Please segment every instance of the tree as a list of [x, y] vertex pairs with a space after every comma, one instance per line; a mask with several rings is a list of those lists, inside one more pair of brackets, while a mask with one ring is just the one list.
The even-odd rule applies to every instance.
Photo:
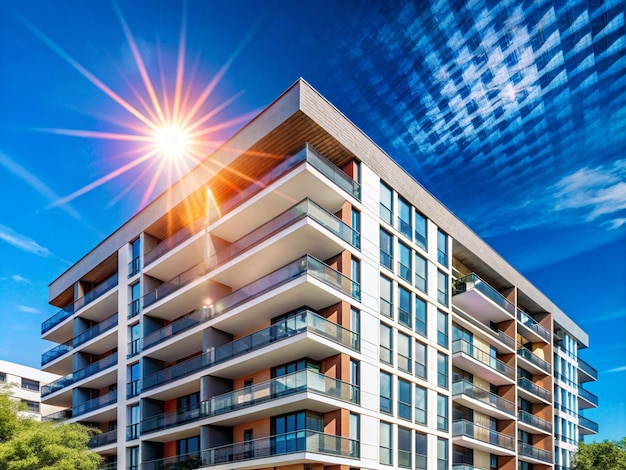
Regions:
[[578, 450], [572, 459], [571, 466], [571, 470], [626, 470], [626, 436], [619, 441], [612, 441], [606, 440], [602, 442], [580, 443]]
[[19, 414], [19, 402], [10, 398], [6, 392], [0, 392], [0, 470], [96, 470], [102, 457], [88, 450], [88, 439], [94, 434], [93, 430], [82, 425], [73, 423], [56, 424], [51, 422], [41, 422]]

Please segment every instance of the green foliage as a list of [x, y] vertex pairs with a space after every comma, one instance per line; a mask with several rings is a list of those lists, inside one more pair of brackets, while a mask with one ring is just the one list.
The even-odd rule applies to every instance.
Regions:
[[606, 440], [602, 442], [585, 443], [581, 443], [577, 452], [574, 456], [571, 465], [571, 470], [626, 470], [626, 436], [619, 441], [612, 441]]
[[88, 450], [88, 441], [94, 431], [84, 426], [77, 424], [55, 424], [51, 422], [40, 422], [30, 418], [18, 415], [19, 403], [9, 398], [7, 392], [0, 392], [0, 470], [96, 470], [101, 460], [100, 456]]

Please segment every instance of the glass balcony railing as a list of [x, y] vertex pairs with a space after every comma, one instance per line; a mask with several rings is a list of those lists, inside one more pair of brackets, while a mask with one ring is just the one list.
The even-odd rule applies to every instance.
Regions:
[[499, 410], [511, 415], [514, 415], [515, 411], [515, 404], [497, 395], [475, 385], [465, 380], [461, 380], [453, 383], [452, 392], [453, 397], [462, 394], [487, 404], [498, 409]]
[[128, 265], [128, 278], [130, 278], [139, 273], [141, 268], [141, 261], [139, 256], [137, 256], [130, 261]]
[[170, 237], [162, 241], [144, 255], [144, 266], [147, 266], [165, 254], [200, 232], [203, 229], [205, 221], [203, 217], [194, 221], [177, 232]]
[[519, 410], [518, 417], [519, 421], [535, 427], [548, 432], [551, 432], [552, 428], [552, 423], [536, 416], [528, 412], [523, 410]]
[[76, 406], [72, 407], [72, 417], [76, 417], [89, 412], [99, 409], [117, 402], [117, 393], [118, 392], [114, 391], [87, 401], [80, 404]]
[[505, 297], [474, 273], [473, 273], [453, 281], [453, 296], [459, 294], [473, 290], [476, 290], [480, 292], [486, 297], [510, 314], [515, 315], [515, 306], [505, 298]]
[[551, 365], [546, 361], [542, 359], [530, 350], [524, 347], [520, 346], [517, 350], [517, 355], [525, 359], [541, 369], [548, 374], [551, 373]]
[[277, 180], [300, 165], [306, 162], [316, 169], [343, 190], [352, 195], [355, 199], [360, 200], [361, 192], [360, 185], [323, 156], [308, 143], [303, 148], [285, 159], [278, 165], [260, 177], [256, 179], [254, 183], [234, 195], [220, 206], [220, 215], [222, 216], [228, 213]]
[[92, 302], [118, 285], [118, 278], [117, 274], [115, 274], [99, 284], [81, 298], [80, 298], [73, 303], [67, 306], [42, 323], [42, 334], [44, 334], [71, 316], [83, 307]]
[[311, 311], [306, 310], [296, 314], [269, 327], [224, 345], [145, 377], [142, 381], [142, 390], [147, 390], [165, 384], [228, 360], [259, 349], [276, 342], [307, 331], [314, 333], [344, 346], [358, 351], [360, 347], [359, 340], [359, 335], [319, 316]]
[[452, 433], [453, 437], [463, 437], [463, 436], [477, 440], [510, 450], [515, 450], [515, 443], [513, 437], [466, 420], [457, 420], [452, 422]]
[[597, 370], [591, 366], [583, 360], [579, 358], [578, 359], [578, 368], [588, 375], [589, 376], [594, 380], [597, 380], [598, 374]]
[[55, 381], [43, 386], [41, 390], [42, 397], [46, 396], [79, 381], [102, 371], [117, 364], [117, 353], [114, 353], [82, 369], [76, 371]]
[[552, 452], [546, 450], [540, 449], [529, 444], [518, 441], [518, 452], [520, 456], [524, 456], [528, 457], [548, 463], [552, 463]]
[[[164, 341], [209, 320], [210, 318], [208, 307], [204, 307], [182, 317], [167, 325], [144, 336], [141, 341], [141, 349], [144, 351], [155, 345]], [[136, 352], [140, 352], [135, 347]]]
[[[168, 281], [160, 285], [155, 289], [145, 294], [142, 298], [142, 306], [145, 308], [175, 292], [186, 285], [198, 279], [209, 272], [209, 267], [208, 262], [203, 261], [179, 274]], [[131, 303], [129, 306], [129, 316], [138, 314], [140, 307], [138, 306], [135, 310], [131, 311], [130, 308]]]
[[525, 312], [517, 308], [517, 317], [518, 321], [536, 333], [540, 336], [547, 341], [550, 341], [550, 333], [547, 329], [542, 326], [533, 318]]
[[552, 395], [550, 391], [534, 383], [530, 380], [524, 377], [518, 377], [518, 386], [523, 389], [547, 401], [551, 401]]
[[482, 467], [480, 467], [468, 464], [453, 464], [452, 466], [452, 470], [487, 470], [486, 468]]
[[338, 380], [318, 373], [311, 370], [303, 370], [221, 395], [215, 397], [191, 407], [182, 408], [169, 412], [150, 417], [141, 422], [141, 433], [143, 434], [222, 414], [269, 402], [281, 398], [303, 392], [311, 392], [350, 403], [359, 404], [359, 387]]
[[91, 449], [99, 447], [110, 444], [117, 443], [117, 430], [111, 431], [96, 435], [91, 437], [88, 442], [88, 447]]
[[72, 414], [71, 410], [69, 410], [65, 409], [49, 415], [43, 416], [42, 417], [42, 421], [46, 421], [59, 422], [65, 421], [71, 419], [72, 415]]
[[598, 433], [599, 429], [599, 428], [598, 424], [591, 420], [579, 414], [578, 417], [579, 425], [596, 433]]
[[590, 402], [596, 406], [598, 406], [599, 402], [599, 401], [598, 397], [594, 394], [585, 389], [579, 385], [578, 388], [578, 395]]
[[118, 322], [118, 318], [117, 313], [92, 327], [65, 343], [59, 345], [51, 349], [42, 355], [42, 366], [52, 361], [105, 332], [117, 326]]
[[235, 443], [198, 452], [145, 462], [142, 465], [142, 470], [162, 470], [166, 468], [198, 468], [255, 459], [259, 459], [302, 452], [334, 456], [352, 459], [358, 459], [360, 454], [358, 441], [310, 430], [303, 430], [284, 434], [274, 435], [268, 437]]
[[492, 356], [487, 352], [468, 342], [462, 339], [459, 339], [452, 342], [452, 350], [453, 354], [459, 352], [467, 355], [471, 357], [492, 369], [504, 375], [509, 378], [513, 379], [515, 375], [514, 369], [498, 359]]

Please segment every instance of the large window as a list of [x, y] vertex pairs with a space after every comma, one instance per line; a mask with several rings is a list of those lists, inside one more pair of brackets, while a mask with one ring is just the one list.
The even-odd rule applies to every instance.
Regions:
[[448, 315], [444, 312], [438, 310], [437, 315], [437, 340], [438, 344], [447, 348], [449, 347], [448, 340]]
[[415, 332], [425, 337], [427, 333], [427, 303], [415, 295]]
[[379, 214], [381, 219], [386, 222], [390, 225], [393, 225], [392, 219], [393, 209], [393, 193], [390, 187], [388, 187], [385, 183], [381, 182], [380, 185], [380, 201]]
[[412, 402], [411, 383], [402, 379], [398, 379], [398, 403], [397, 410], [399, 418], [405, 419], [410, 421], [412, 412]]
[[21, 381], [21, 388], [24, 389], [35, 391], [39, 391], [40, 389], [40, 384], [38, 381], [32, 380], [26, 378], [22, 378]]
[[437, 256], [438, 262], [444, 266], [448, 267], [448, 238], [446, 234], [439, 230], [438, 229], [437, 236], [437, 252], [438, 250]]
[[427, 389], [416, 385], [414, 394], [415, 400], [415, 417], [414, 419], [416, 423], [426, 425], [427, 423]]
[[392, 328], [382, 323], [380, 325], [380, 360], [388, 364], [392, 364], [393, 350]]
[[128, 307], [128, 319], [132, 318], [139, 314], [141, 310], [141, 287], [140, 282], [137, 282], [130, 287], [130, 291], [131, 301]]
[[407, 246], [401, 242], [399, 244], [399, 252], [398, 273], [400, 277], [410, 283], [412, 282], [411, 275], [412, 277], [412, 250]]
[[438, 302], [443, 305], [448, 306], [448, 276], [444, 273], [442, 271], [438, 271], [437, 286], [438, 290], [438, 294], [437, 298]]
[[427, 293], [427, 263], [426, 259], [419, 255], [415, 253], [414, 260], [414, 267], [415, 275], [414, 284], [416, 288], [425, 293]]
[[392, 465], [392, 427], [390, 423], [380, 422], [379, 429], [379, 460], [381, 464]]
[[412, 295], [408, 290], [398, 285], [398, 299], [399, 303], [398, 308], [398, 322], [410, 328], [411, 327], [412, 317], [411, 299]]
[[437, 470], [448, 470], [448, 440], [444, 438], [438, 437], [437, 440]]
[[426, 218], [417, 212], [415, 212], [415, 243], [419, 246], [426, 251], [427, 249], [427, 225]]
[[393, 311], [393, 282], [389, 279], [381, 275], [380, 280], [380, 313], [392, 319]]
[[192, 454], [199, 453], [200, 449], [200, 443], [199, 436], [193, 436], [188, 438], [177, 440], [177, 449], [178, 455]]
[[411, 372], [412, 368], [411, 346], [412, 338], [402, 333], [398, 332], [398, 358], [397, 367], [401, 370], [407, 372]]
[[393, 270], [393, 236], [383, 229], [381, 227], [380, 232], [380, 264], [386, 267], [391, 270]]
[[415, 375], [424, 379], [428, 378], [427, 377], [427, 346], [419, 341], [415, 341], [415, 348], [414, 352], [415, 360]]
[[271, 433], [275, 436], [273, 442], [276, 454], [288, 453], [298, 451], [302, 451], [306, 449], [306, 430], [312, 431], [323, 432], [323, 416], [319, 414], [309, 411], [299, 411], [297, 412], [276, 416], [271, 418]]
[[415, 465], [416, 469], [427, 469], [427, 435], [416, 431], [415, 436]]
[[140, 408], [139, 404], [131, 406], [128, 410], [130, 424], [127, 427], [127, 440], [133, 440], [139, 438], [140, 434], [140, 420], [141, 422], [140, 413]]
[[448, 356], [437, 351], [437, 372], [438, 370], [437, 379], [437, 385], [444, 388], [448, 388], [449, 384], [448, 383]]
[[411, 435], [411, 431], [412, 430], [398, 426], [398, 466], [405, 468], [412, 468]]
[[408, 202], [403, 199], [399, 197], [398, 200], [398, 231], [410, 240], [412, 240], [412, 234], [411, 213], [412, 211], [411, 206]]
[[388, 414], [392, 414], [392, 377], [390, 374], [380, 371], [380, 411]]
[[439, 430], [448, 431], [448, 397], [443, 395], [437, 394], [437, 429]]
[[139, 238], [131, 242], [130, 249], [131, 262], [129, 264], [129, 272], [128, 277], [131, 277], [140, 272], [140, 265], [141, 245]]

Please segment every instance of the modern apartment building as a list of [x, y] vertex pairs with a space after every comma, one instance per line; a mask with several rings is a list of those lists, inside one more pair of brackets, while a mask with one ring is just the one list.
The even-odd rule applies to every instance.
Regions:
[[20, 411], [20, 414], [37, 420], [41, 420], [42, 415], [50, 415], [63, 409], [43, 404], [41, 404], [41, 386], [60, 378], [58, 375], [45, 372], [38, 369], [11, 362], [0, 360], [0, 387], [2, 391], [8, 392], [11, 397], [24, 405], [24, 409]]
[[172, 468], [261, 469], [544, 469], [566, 463], [580, 436], [598, 428], [576, 411], [597, 405], [597, 399], [578, 384], [596, 376], [576, 353], [589, 342], [586, 333], [449, 211], [306, 82], [298, 81], [211, 156], [103, 241], [50, 285], [50, 303], [62, 309], [42, 324], [42, 337], [59, 344], [42, 357], [44, 369], [64, 376], [43, 389], [44, 402], [71, 409], [71, 419], [102, 429], [91, 445], [105, 458], [104, 468], [153, 470]]

